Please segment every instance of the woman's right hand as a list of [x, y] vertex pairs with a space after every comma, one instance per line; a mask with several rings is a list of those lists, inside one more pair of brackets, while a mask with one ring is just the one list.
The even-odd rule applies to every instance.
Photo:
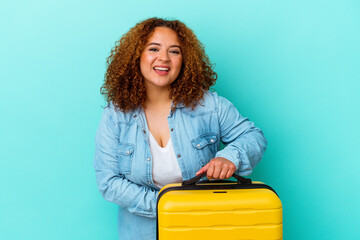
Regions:
[[233, 163], [229, 160], [222, 157], [218, 157], [214, 158], [197, 172], [196, 175], [199, 175], [205, 172], [207, 172], [207, 177], [209, 180], [212, 179], [227, 179], [231, 177], [236, 170], [236, 167], [234, 163]]

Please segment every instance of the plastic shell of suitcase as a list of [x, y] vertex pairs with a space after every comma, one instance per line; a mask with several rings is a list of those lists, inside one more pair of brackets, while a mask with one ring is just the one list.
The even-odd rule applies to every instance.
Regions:
[[203, 174], [182, 183], [165, 185], [159, 192], [157, 203], [157, 240], [189, 240], [193, 239], [220, 240], [246, 240], [261, 240], [277, 240], [282, 239], [282, 204], [276, 192], [270, 187], [260, 182], [253, 182], [249, 179], [234, 175], [238, 182], [220, 181], [197, 182], [206, 175]]

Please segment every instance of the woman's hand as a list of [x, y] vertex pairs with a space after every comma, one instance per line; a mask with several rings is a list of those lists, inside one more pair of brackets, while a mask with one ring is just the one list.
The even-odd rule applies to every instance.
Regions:
[[205, 172], [207, 172], [207, 178], [210, 179], [227, 179], [231, 177], [235, 171], [236, 170], [236, 166], [230, 161], [224, 158], [220, 157], [215, 157], [217, 158], [214, 158], [197, 172], [196, 175], [199, 175]]

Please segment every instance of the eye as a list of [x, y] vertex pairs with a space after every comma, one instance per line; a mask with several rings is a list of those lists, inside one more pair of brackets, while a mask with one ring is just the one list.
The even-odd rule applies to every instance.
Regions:
[[155, 52], [159, 50], [156, 48], [150, 48], [149, 51], [154, 51]]
[[180, 54], [180, 51], [176, 50], [172, 50], [169, 52], [176, 55]]

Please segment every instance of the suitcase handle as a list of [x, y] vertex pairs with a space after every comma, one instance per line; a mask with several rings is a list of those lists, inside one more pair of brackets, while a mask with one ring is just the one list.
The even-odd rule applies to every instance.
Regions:
[[[182, 182], [182, 186], [196, 185], [200, 180], [201, 178], [205, 177], [207, 173], [205, 172], [188, 180]], [[251, 179], [247, 178], [245, 178], [234, 173], [233, 176], [233, 177], [237, 179], [237, 184], [250, 184], [252, 183]], [[224, 180], [225, 181], [220, 180], [220, 182], [222, 182], [226, 183], [228, 181]], [[210, 180], [209, 182], [211, 182]], [[217, 182], [219, 182], [218, 180]]]

